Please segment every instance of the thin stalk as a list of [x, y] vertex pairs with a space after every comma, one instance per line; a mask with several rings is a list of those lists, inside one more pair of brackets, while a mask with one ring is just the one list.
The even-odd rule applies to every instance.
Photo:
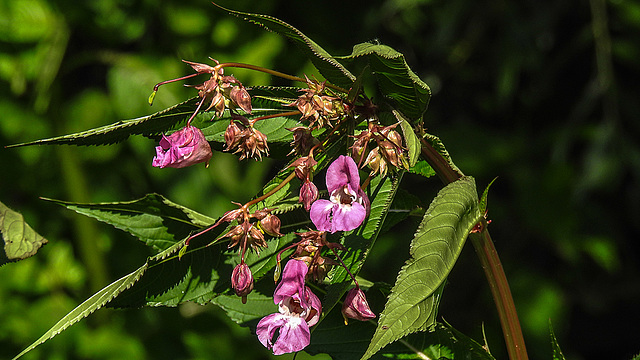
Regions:
[[[514, 302], [505, 273], [492, 240], [486, 226], [486, 222], [483, 218], [482, 230], [480, 233], [473, 233], [469, 236], [478, 256], [491, 290], [500, 320], [510, 360], [529, 360]], [[422, 148], [422, 156], [430, 165], [445, 185], [453, 182], [460, 178], [461, 174], [453, 169], [445, 159], [425, 140], [421, 138]]]
[[[306, 83], [308, 81], [305, 79], [297, 76], [291, 75], [277, 71], [250, 64], [238, 63], [231, 62], [229, 63], [222, 63], [214, 67], [215, 71], [221, 68], [227, 67], [244, 68], [262, 72], [275, 76], [283, 78], [294, 81], [302, 82]], [[344, 89], [335, 85], [326, 82], [325, 86], [334, 90], [339, 91], [343, 93], [349, 93], [349, 90]]]

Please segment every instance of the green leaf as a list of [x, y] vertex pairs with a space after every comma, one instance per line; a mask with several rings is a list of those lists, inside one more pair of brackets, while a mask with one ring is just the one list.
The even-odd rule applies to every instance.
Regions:
[[365, 354], [362, 359], [367, 359], [387, 345], [409, 334], [427, 329], [434, 324], [434, 298], [431, 296], [445, 280], [457, 260], [469, 232], [480, 218], [477, 196], [474, 179], [470, 177], [465, 177], [448, 185], [440, 191], [429, 207], [413, 239], [410, 250], [410, 258], [401, 269], [388, 301], [378, 323], [377, 329]]
[[0, 266], [4, 265], [7, 263], [22, 260], [34, 255], [38, 250], [42, 246], [48, 242], [47, 240], [32, 229], [24, 220], [23, 216], [19, 213], [12, 210], [0, 201], [0, 231], [4, 244], [4, 251], [0, 253]]
[[174, 203], [158, 194], [149, 194], [142, 198], [134, 201], [99, 203], [76, 203], [50, 199], [43, 199], [63, 206], [78, 213], [97, 219], [129, 233], [145, 243], [159, 251], [164, 250], [188, 236], [192, 231], [200, 229], [215, 223], [215, 220], [190, 209]]
[[429, 178], [436, 175], [436, 173], [434, 169], [430, 166], [428, 162], [424, 160], [420, 160], [411, 168], [408, 170], [412, 173], [424, 176], [424, 177]]
[[420, 157], [421, 153], [421, 144], [412, 127], [408, 120], [402, 114], [395, 110], [392, 111], [394, 115], [400, 122], [400, 126], [403, 132], [405, 143], [408, 150], [409, 166], [414, 167], [418, 161]]
[[8, 147], [14, 147], [34, 145], [52, 145], [57, 144], [85, 146], [92, 145], [106, 145], [116, 143], [125, 140], [132, 135], [140, 135], [151, 136], [156, 135], [173, 128], [178, 124], [182, 122], [186, 122], [195, 109], [198, 99], [197, 97], [188, 100], [156, 113], [146, 116], [130, 120], [123, 120], [109, 125], [72, 134], [7, 146]]
[[325, 50], [300, 31], [291, 25], [271, 16], [241, 12], [227, 9], [220, 6], [214, 3], [217, 7], [245, 20], [264, 27], [268, 30], [275, 32], [288, 38], [302, 51], [324, 77], [332, 83], [342, 87], [349, 88], [356, 78], [341, 64]]
[[441, 140], [437, 136], [426, 133], [424, 136], [424, 139], [431, 144], [436, 151], [443, 157], [454, 171], [458, 173], [460, 177], [465, 176], [462, 172], [453, 162], [449, 154]]
[[[376, 360], [391, 359], [465, 359], [488, 360], [494, 359], [479, 343], [458, 331], [449, 325], [437, 323], [430, 331], [410, 335], [399, 341], [390, 345], [371, 357]], [[346, 327], [339, 311], [334, 311], [328, 314], [325, 318], [313, 331], [310, 345], [304, 350], [313, 355], [322, 353], [330, 355], [333, 360], [349, 360], [359, 357], [366, 349], [375, 330], [375, 323], [371, 321], [363, 322], [351, 320]]]
[[550, 318], [549, 320], [549, 328], [551, 340], [552, 350], [552, 359], [555, 360], [565, 360], [565, 358], [560, 347], [554, 332], [552, 324]]
[[146, 264], [128, 275], [123, 277], [104, 288], [92, 296], [74, 309], [59, 321], [41, 337], [15, 357], [12, 360], [16, 360], [39, 345], [54, 337], [72, 325], [76, 323], [102, 307], [124, 290], [129, 287], [139, 279], [141, 275], [145, 272], [147, 266]]
[[395, 108], [409, 118], [410, 122], [414, 124], [420, 121], [427, 108], [431, 95], [431, 90], [410, 68], [406, 62], [404, 56], [389, 46], [371, 43], [362, 43], [354, 46], [353, 50], [351, 55], [337, 58], [370, 66], [370, 70], [374, 76], [381, 92], [385, 97], [391, 100]]
[[481, 214], [486, 214], [487, 210], [488, 199], [488, 195], [489, 189], [494, 182], [496, 181], [497, 177], [495, 177], [487, 186], [483, 192], [483, 193], [480, 199], [479, 206]]

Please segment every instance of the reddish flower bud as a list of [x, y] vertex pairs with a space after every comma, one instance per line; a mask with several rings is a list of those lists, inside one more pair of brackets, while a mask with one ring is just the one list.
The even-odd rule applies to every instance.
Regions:
[[313, 137], [310, 129], [306, 127], [302, 126], [298, 126], [287, 130], [294, 132], [293, 133], [293, 141], [290, 143], [293, 148], [292, 153], [294, 152], [299, 155], [307, 154], [311, 148], [319, 143], [317, 139]]
[[231, 279], [232, 287], [236, 294], [238, 296], [242, 297], [243, 304], [246, 303], [247, 295], [252, 291], [254, 286], [254, 282], [252, 274], [250, 268], [243, 262], [234, 268]]
[[162, 168], [166, 167], [181, 168], [203, 162], [208, 162], [212, 156], [212, 151], [210, 146], [200, 129], [192, 126], [188, 126], [175, 132], [169, 136], [163, 136], [159, 144], [156, 148], [156, 154], [151, 165]]
[[345, 324], [347, 324], [347, 318], [350, 318], [362, 321], [364, 321], [375, 318], [376, 316], [371, 310], [367, 302], [366, 298], [364, 294], [360, 288], [356, 286], [348, 292], [342, 307], [342, 313], [345, 320]]
[[299, 202], [303, 204], [305, 210], [309, 211], [312, 205], [318, 198], [318, 190], [315, 184], [307, 179], [302, 185], [300, 189], [299, 198]]
[[244, 126], [238, 124], [232, 119], [225, 132], [224, 136], [226, 149], [229, 150], [235, 147], [239, 144], [242, 139], [241, 135], [243, 130], [244, 130]]
[[244, 86], [234, 86], [230, 91], [229, 97], [233, 102], [245, 112], [250, 114], [252, 111], [251, 98]]
[[280, 233], [281, 221], [276, 215], [269, 214], [260, 220], [260, 226], [264, 231], [266, 233], [271, 236], [276, 237], [284, 235]]

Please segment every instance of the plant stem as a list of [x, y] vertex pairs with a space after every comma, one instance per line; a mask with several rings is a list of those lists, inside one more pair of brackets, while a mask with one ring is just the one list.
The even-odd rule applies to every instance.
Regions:
[[[250, 64], [238, 63], [231, 62], [229, 63], [222, 63], [214, 67], [215, 71], [221, 68], [226, 67], [244, 68], [262, 72], [275, 76], [281, 77], [289, 80], [302, 82], [306, 83], [308, 81], [305, 79], [300, 77], [287, 74], [277, 71]], [[325, 86], [334, 90], [339, 91], [343, 93], [349, 93], [349, 90], [344, 89], [335, 85], [326, 82]]]
[[489, 284], [499, 316], [508, 352], [510, 359], [526, 360], [528, 357], [517, 313], [507, 279], [493, 242], [490, 235], [485, 226], [483, 231], [479, 233], [472, 233], [469, 237], [475, 249]]
[[[478, 256], [490, 287], [499, 316], [510, 360], [528, 360], [525, 343], [513, 299], [506, 276], [494, 245], [486, 226], [486, 220], [482, 219], [482, 231], [478, 233], [473, 233], [469, 236]], [[442, 156], [425, 140], [421, 138], [422, 148], [422, 156], [430, 165], [445, 185], [453, 182], [460, 178], [461, 173], [453, 169], [447, 160]]]

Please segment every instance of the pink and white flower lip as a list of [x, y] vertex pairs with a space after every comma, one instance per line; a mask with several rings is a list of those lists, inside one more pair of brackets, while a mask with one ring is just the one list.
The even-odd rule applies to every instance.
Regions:
[[282, 279], [274, 292], [274, 301], [278, 306], [279, 312], [268, 315], [260, 320], [257, 326], [256, 333], [260, 342], [266, 347], [274, 352], [274, 356], [303, 350], [310, 342], [310, 332], [309, 327], [315, 325], [318, 321], [322, 311], [320, 300], [304, 283], [308, 268], [304, 261], [292, 259], [287, 262], [283, 271]]
[[310, 209], [310, 218], [318, 230], [334, 233], [337, 231], [349, 231], [358, 227], [362, 224], [368, 213], [370, 204], [367, 195], [360, 189], [360, 179], [357, 166], [352, 158], [347, 156], [341, 155], [327, 168], [326, 183], [330, 196], [330, 200], [321, 199], [314, 202]]
[[179, 130], [168, 136], [163, 135], [156, 149], [156, 155], [153, 159], [152, 166], [162, 168], [168, 167], [177, 168], [181, 168], [204, 162], [208, 162], [212, 156], [212, 149], [199, 128], [191, 126], [187, 126]]

